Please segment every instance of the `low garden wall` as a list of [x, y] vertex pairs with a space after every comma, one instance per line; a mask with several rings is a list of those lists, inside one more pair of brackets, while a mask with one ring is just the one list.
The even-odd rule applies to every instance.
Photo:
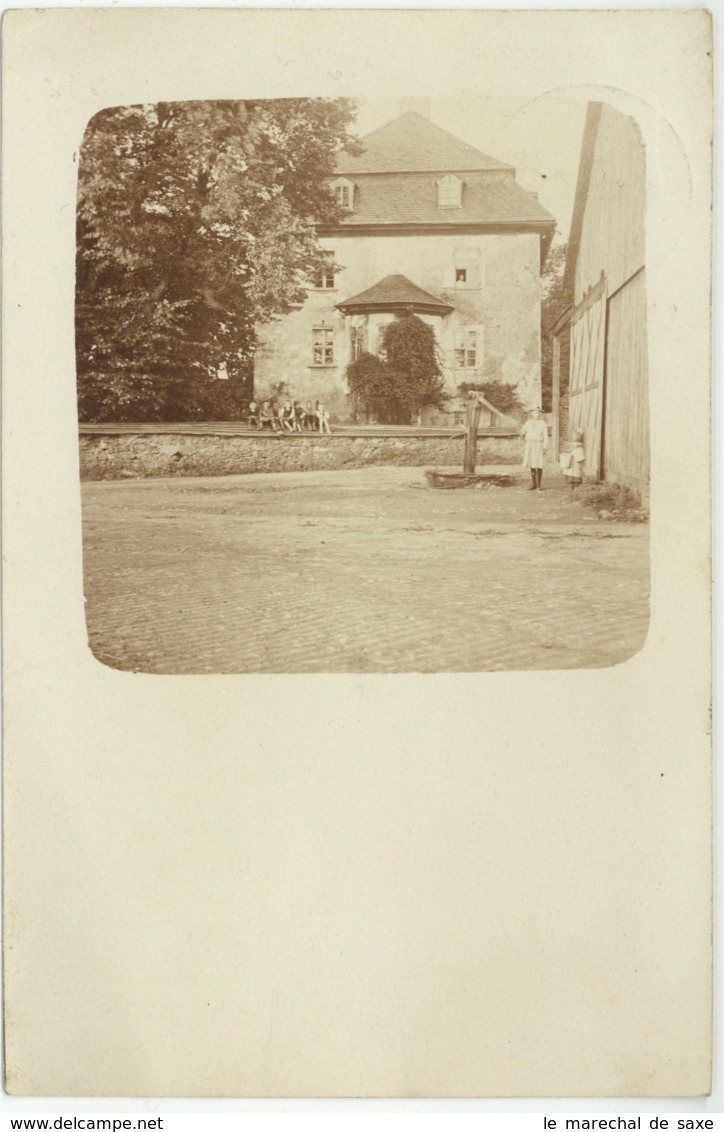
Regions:
[[[145, 433], [80, 435], [80, 477], [85, 480], [182, 476], [215, 476], [236, 474], [354, 468], [371, 465], [444, 466], [462, 466], [464, 441], [462, 437], [413, 435], [396, 436], [322, 435], [182, 435]], [[479, 466], [520, 463], [523, 446], [518, 436], [479, 436], [477, 461]]]

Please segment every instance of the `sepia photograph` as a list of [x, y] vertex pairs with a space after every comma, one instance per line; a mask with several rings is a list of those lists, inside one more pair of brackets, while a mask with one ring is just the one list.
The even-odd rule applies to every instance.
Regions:
[[490, 10], [113, 8], [6, 11], [3, 26], [3, 1112], [126, 1113], [141, 1126], [168, 1114], [341, 1109], [537, 1114], [592, 1111], [709, 1113], [722, 1091], [712, 1044], [711, 389], [712, 22], [706, 10]]
[[610, 106], [585, 100], [461, 97], [313, 98], [165, 103], [108, 108], [88, 122], [78, 157], [76, 336], [86, 615], [90, 647], [97, 659], [114, 668], [152, 673], [422, 672], [597, 668], [627, 661], [644, 645], [649, 618], [649, 469], [644, 144], [635, 120]]

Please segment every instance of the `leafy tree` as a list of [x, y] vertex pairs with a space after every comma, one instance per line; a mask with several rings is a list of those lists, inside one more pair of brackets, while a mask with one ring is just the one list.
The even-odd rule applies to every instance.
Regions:
[[[184, 419], [238, 414], [250, 395], [250, 361], [255, 346], [254, 326], [289, 312], [305, 300], [309, 281], [323, 263], [314, 225], [338, 219], [338, 206], [327, 184], [340, 148], [356, 149], [350, 132], [354, 104], [346, 99], [284, 99], [265, 102], [219, 101], [173, 103], [115, 108], [98, 113], [89, 123], [80, 152], [77, 224], [76, 331], [79, 412], [82, 420]], [[223, 363], [229, 380], [215, 379]]]
[[[550, 411], [552, 396], [552, 369], [553, 349], [552, 340], [549, 333], [550, 329], [570, 305], [573, 299], [572, 284], [565, 281], [565, 268], [567, 252], [567, 245], [560, 245], [550, 250], [541, 279], [541, 362], [542, 406], [545, 411]], [[566, 335], [561, 343], [561, 370], [563, 375], [568, 372], [568, 343]]]
[[364, 354], [346, 368], [348, 386], [358, 408], [381, 423], [409, 424], [424, 406], [431, 405], [442, 408], [447, 398], [437, 344], [433, 328], [414, 314], [405, 312], [387, 326], [382, 336], [383, 360], [371, 354]]
[[402, 408], [403, 419], [400, 423], [409, 423], [424, 406], [442, 408], [447, 398], [438, 348], [433, 328], [413, 313], [403, 313], [386, 327], [382, 337], [382, 345], [396, 395]]
[[364, 352], [346, 368], [346, 377], [349, 390], [355, 405], [355, 416], [361, 415], [383, 423], [389, 423], [399, 420], [404, 414], [404, 409], [393, 385], [388, 367], [381, 358], [373, 354]]
[[471, 383], [465, 382], [458, 385], [458, 391], [463, 396], [467, 396], [469, 391], [480, 391], [488, 402], [505, 415], [514, 415], [523, 407], [514, 384], [496, 381], [483, 383]]

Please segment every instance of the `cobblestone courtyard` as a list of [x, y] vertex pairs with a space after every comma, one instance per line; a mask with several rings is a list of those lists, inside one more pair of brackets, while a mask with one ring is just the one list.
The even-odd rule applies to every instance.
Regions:
[[94, 482], [83, 484], [85, 594], [89, 640], [96, 658], [115, 668], [153, 673], [427, 672], [602, 667], [623, 661], [642, 648], [648, 624], [648, 527], [601, 521], [568, 497], [560, 475], [547, 472], [542, 493], [528, 492], [525, 479], [513, 487], [436, 490], [427, 486], [422, 468], [376, 467], [350, 471]]

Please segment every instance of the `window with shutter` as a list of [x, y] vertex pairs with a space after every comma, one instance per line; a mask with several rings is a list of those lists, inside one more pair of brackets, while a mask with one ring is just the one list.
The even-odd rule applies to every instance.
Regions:
[[353, 361], [358, 360], [362, 353], [365, 352], [365, 330], [363, 326], [353, 326], [351, 329], [351, 357]]
[[478, 363], [478, 334], [477, 330], [466, 329], [455, 336], [455, 368], [475, 368]]
[[325, 252], [325, 264], [315, 277], [314, 285], [316, 289], [334, 289], [335, 285], [335, 277], [334, 252]]
[[312, 328], [312, 364], [316, 366], [332, 366], [334, 363], [334, 330], [324, 326]]

